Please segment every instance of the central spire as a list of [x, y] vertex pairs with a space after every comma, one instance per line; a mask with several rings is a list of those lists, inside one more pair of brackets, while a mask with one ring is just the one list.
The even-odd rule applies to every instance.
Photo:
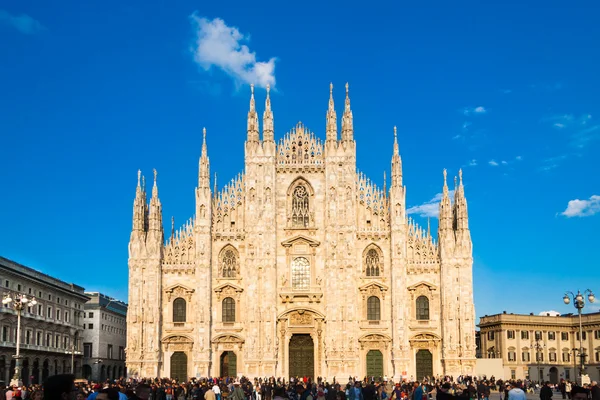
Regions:
[[345, 104], [344, 108], [344, 112], [342, 120], [342, 141], [349, 141], [353, 140], [353, 117], [352, 112], [350, 107], [349, 90], [349, 85], [347, 82], [345, 86], [346, 91]]
[[250, 108], [248, 113], [247, 126], [247, 142], [259, 142], [258, 121], [258, 116], [256, 111], [254, 95], [254, 86], [255, 85], [251, 84], [251, 91]]
[[334, 84], [330, 83], [330, 94], [327, 114], [326, 115], [326, 141], [329, 142], [333, 141], [337, 141], [337, 117], [334, 106], [333, 93], [333, 85]]
[[265, 110], [263, 114], [263, 142], [274, 142], [274, 121], [273, 114], [271, 109], [270, 92], [270, 85], [267, 83], [266, 90]]

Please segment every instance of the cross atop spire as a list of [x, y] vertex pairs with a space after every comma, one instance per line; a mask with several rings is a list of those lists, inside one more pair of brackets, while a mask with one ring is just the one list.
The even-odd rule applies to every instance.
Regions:
[[199, 164], [198, 187], [203, 188], [210, 189], [210, 184], [209, 180], [210, 178], [210, 174], [209, 170], [210, 170], [209, 158], [207, 152], [206, 129], [207, 128], [203, 128], [203, 140], [200, 161], [199, 159]]
[[157, 170], [155, 169], [153, 169], [154, 181], [152, 191], [152, 198], [157, 198], [158, 196], [157, 177]]
[[397, 139], [397, 128], [398, 127], [394, 126], [394, 140], [393, 149], [392, 164], [392, 187], [398, 187], [402, 186], [402, 163], [401, 158], [399, 152], [399, 147]]

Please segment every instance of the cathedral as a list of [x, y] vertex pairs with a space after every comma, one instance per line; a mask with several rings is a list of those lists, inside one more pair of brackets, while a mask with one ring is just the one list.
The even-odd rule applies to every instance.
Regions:
[[449, 191], [444, 171], [436, 241], [428, 228], [420, 227], [406, 215], [406, 190], [395, 127], [389, 188], [379, 188], [358, 170], [348, 84], [339, 134], [331, 84], [324, 142], [300, 122], [276, 142], [274, 130], [274, 116], [267, 87], [261, 134], [253, 87], [248, 111], [244, 170], [220, 190], [211, 189], [206, 129], [201, 151], [193, 217], [165, 237], [156, 172], [149, 202], [140, 172], [133, 207], [133, 225], [129, 245], [129, 302], [126, 361], [130, 377], [168, 377], [182, 379], [219, 376], [276, 377], [305, 376], [344, 380], [350, 375], [414, 379], [426, 376], [472, 374], [475, 366], [475, 318], [472, 284], [472, 248], [462, 176], [454, 180], [454, 192]]

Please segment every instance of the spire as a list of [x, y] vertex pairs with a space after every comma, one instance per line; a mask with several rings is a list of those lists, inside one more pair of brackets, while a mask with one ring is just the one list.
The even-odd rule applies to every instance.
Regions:
[[402, 186], [402, 163], [401, 158], [399, 154], [399, 150], [397, 138], [397, 128], [398, 127], [394, 126], [394, 141], [392, 161], [391, 165], [392, 175], [392, 186], [397, 187]]
[[217, 174], [215, 171], [214, 180], [214, 186], [213, 195], [216, 196], [217, 194], [217, 188], [218, 190], [217, 181]]
[[453, 215], [451, 201], [449, 195], [447, 183], [447, 172], [444, 168], [443, 173], [444, 180], [443, 185], [442, 198], [440, 202], [439, 211], [439, 225], [438, 227], [439, 231], [451, 230], [453, 226]]
[[344, 109], [344, 113], [342, 119], [342, 141], [348, 141], [353, 140], [353, 117], [352, 112], [350, 107], [349, 90], [349, 85], [347, 82], [345, 86], [346, 91], [345, 104]]
[[209, 158], [207, 153], [206, 132], [206, 128], [203, 128], [203, 140], [200, 160], [199, 161], [199, 165], [198, 188], [210, 188], [210, 167]]
[[247, 126], [247, 142], [259, 142], [258, 123], [258, 117], [255, 106], [254, 91], [254, 86], [255, 85], [251, 84], [251, 91], [250, 108], [248, 113]]
[[133, 206], [133, 223], [132, 230], [135, 232], [145, 232], [146, 203], [146, 195], [143, 187], [141, 183], [141, 170], [138, 170], [137, 179], [136, 193]]
[[327, 122], [326, 123], [326, 141], [328, 142], [333, 141], [337, 141], [337, 117], [334, 106], [333, 93], [333, 85], [334, 84], [330, 83], [330, 94], [327, 114], [326, 115]]
[[268, 142], [274, 142], [274, 121], [273, 114], [271, 109], [270, 90], [270, 85], [267, 83], [266, 90], [265, 110], [263, 114], [263, 141]]
[[171, 240], [173, 240], [175, 229], [174, 215], [173, 217], [172, 215], [171, 222], [171, 237], [170, 235]]
[[468, 217], [467, 202], [464, 193], [464, 189], [462, 177], [462, 169], [460, 169], [458, 174], [459, 176], [459, 180], [458, 185], [455, 190], [455, 210], [456, 230], [468, 230]]
[[152, 190], [152, 196], [150, 200], [150, 206], [148, 219], [149, 227], [148, 227], [150, 231], [162, 231], [162, 207], [158, 195], [157, 176], [157, 172], [154, 168], [154, 182]]
[[428, 217], [427, 220], [427, 237], [430, 237], [430, 217]]

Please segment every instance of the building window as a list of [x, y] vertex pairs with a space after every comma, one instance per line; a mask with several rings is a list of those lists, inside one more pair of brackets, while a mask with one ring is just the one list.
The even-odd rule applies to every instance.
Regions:
[[38, 315], [43, 317], [43, 307], [40, 303], [38, 306]]
[[30, 344], [31, 336], [31, 331], [27, 330], [26, 333], [25, 342], [26, 344]]
[[291, 271], [292, 278], [291, 281], [293, 289], [302, 290], [308, 290], [310, 287], [310, 264], [307, 258], [303, 257], [297, 257], [292, 260]]
[[91, 358], [92, 356], [92, 343], [84, 343], [83, 345], [84, 353], [84, 357]]
[[9, 280], [5, 280], [5, 287], [8, 288], [10, 287], [10, 284]]
[[487, 339], [490, 340], [494, 340], [494, 331], [488, 331], [487, 334]]
[[93, 324], [89, 323], [91, 324], [88, 324], [88, 329], [93, 329]]
[[515, 331], [513, 330], [508, 330], [507, 333], [507, 338], [510, 339], [515, 339]]
[[224, 299], [223, 298], [222, 307], [222, 318], [223, 322], [235, 322], [235, 301], [232, 297], [228, 297]]
[[568, 380], [570, 379], [570, 371], [569, 369], [565, 369], [565, 379]]
[[556, 352], [553, 351], [549, 353], [549, 360], [550, 362], [554, 362], [558, 359], [557, 358]]
[[514, 351], [509, 351], [508, 354], [508, 361], [514, 362], [515, 360], [516, 362], [516, 352]]
[[596, 351], [595, 354], [595, 360], [596, 362], [600, 362], [600, 352], [598, 351]]
[[540, 352], [537, 352], [536, 355], [536, 361], [541, 362], [545, 361], [544, 360], [544, 354]]
[[37, 332], [36, 335], [36, 344], [37, 346], [41, 346], [42, 344], [42, 337], [41, 332]]
[[238, 259], [236, 250], [231, 246], [227, 246], [222, 250], [220, 259], [221, 277], [228, 278], [235, 278], [238, 274]]
[[552, 332], [548, 332], [548, 340], [556, 340], [556, 333], [551, 331]]
[[54, 347], [59, 348], [60, 346], [60, 336], [58, 335], [55, 336]]
[[530, 360], [530, 353], [527, 351], [523, 351], [522, 354], [522, 361], [527, 362], [531, 361]]
[[529, 338], [529, 331], [521, 331], [521, 339], [528, 340]]
[[416, 319], [419, 320], [429, 320], [429, 301], [427, 297], [425, 296], [419, 296], [416, 300]]
[[124, 347], [120, 346], [119, 349], [119, 360], [125, 360], [125, 354]]
[[69, 312], [67, 311], [65, 311], [65, 322], [67, 322], [68, 323], [70, 319]]
[[511, 379], [514, 380], [516, 379], [516, 371], [515, 369], [511, 369]]
[[567, 350], [563, 350], [562, 355], [562, 361], [565, 362], [570, 362], [570, 352]]
[[595, 330], [594, 333], [594, 338], [596, 339], [600, 339], [600, 330]]
[[47, 310], [47, 316], [48, 318], [52, 318], [53, 314], [52, 312], [52, 308], [50, 307], [48, 307]]
[[89, 318], [93, 318], [94, 314], [93, 312], [89, 312], [88, 316]]
[[17, 287], [17, 291], [21, 291], [22, 287], [21, 284], [18, 284]]
[[372, 277], [376, 277], [380, 276], [380, 261], [379, 254], [376, 249], [372, 248], [367, 251], [365, 259], [366, 276]]
[[309, 226], [309, 193], [303, 185], [299, 185], [294, 188], [292, 196], [292, 226], [296, 228], [305, 228]]
[[52, 335], [48, 334], [46, 336], [46, 346], [49, 347], [51, 346], [51, 336]]
[[4, 342], [8, 342], [9, 340], [9, 330], [7, 326], [3, 326], [2, 329], [2, 341]]
[[59, 320], [60, 322], [61, 318], [61, 311], [57, 309], [56, 312], [56, 320]]
[[371, 321], [379, 321], [381, 316], [380, 309], [380, 300], [378, 297], [374, 296], [370, 296], [367, 300], [367, 319]]
[[570, 340], [569, 339], [569, 333], [567, 332], [561, 332], [561, 340], [566, 341]]
[[[583, 331], [582, 334], [582, 340], [587, 340], [586, 336], [587, 336], [585, 331]], [[579, 336], [579, 332], [576, 332], [576, 340], [580, 341]]]
[[535, 338], [536, 342], [538, 340], [542, 340], [542, 332], [540, 331], [536, 331], [535, 334]]
[[113, 359], [113, 346], [112, 344], [108, 344], [107, 347], [107, 358], [109, 359]]
[[173, 322], [176, 323], [182, 323], [186, 322], [186, 303], [185, 299], [181, 298], [176, 298], [173, 302]]

